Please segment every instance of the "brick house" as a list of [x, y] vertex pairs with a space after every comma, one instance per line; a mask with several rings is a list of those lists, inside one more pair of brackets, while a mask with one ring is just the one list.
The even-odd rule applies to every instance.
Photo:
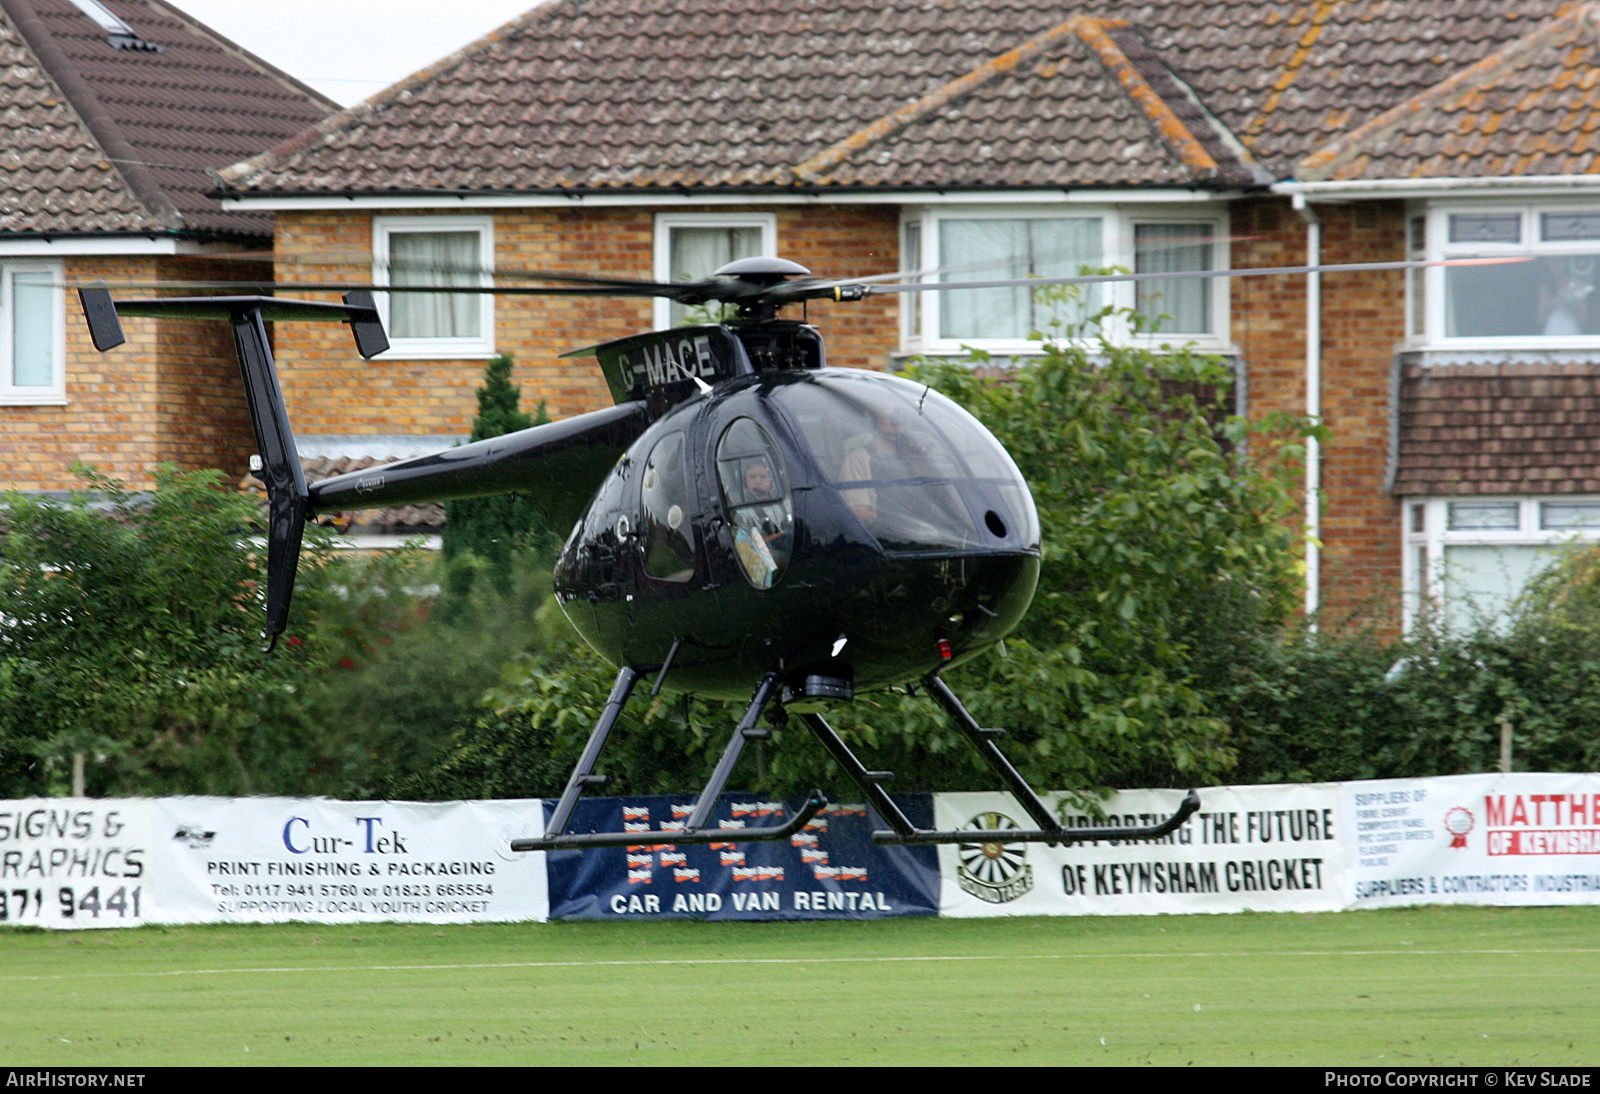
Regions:
[[136, 485], [147, 485], [155, 465], [166, 460], [187, 468], [240, 467], [254, 447], [226, 326], [190, 321], [130, 320], [127, 345], [105, 358], [93, 350], [69, 287], [96, 279], [148, 289], [158, 282], [270, 278], [271, 214], [224, 210], [212, 196], [215, 168], [284, 140], [338, 106], [159, 0], [0, 0], [0, 489], [61, 490], [82, 485], [68, 470], [77, 459]]
[[[1076, 272], [1081, 264], [1168, 271], [1488, 256], [1523, 259], [1504, 265], [1221, 279], [1102, 288], [1088, 301], [1133, 307], [1159, 325], [1149, 342], [1189, 341], [1236, 361], [1239, 407], [1252, 417], [1280, 411], [1320, 416], [1331, 438], [1307, 460], [1307, 607], [1340, 611], [1376, 600], [1411, 615], [1425, 599], [1495, 612], [1558, 542], [1600, 536], [1600, 473], [1592, 469], [1600, 411], [1600, 299], [1590, 300], [1600, 248], [1596, 7], [1551, 0], [1084, 0], [827, 0], [800, 6], [757, 0], [557, 0], [223, 175], [228, 210], [275, 214], [278, 279], [405, 279], [407, 266], [447, 267], [466, 284], [549, 268], [662, 279], [704, 274], [729, 257], [776, 252], [828, 277], [938, 268], [947, 279]], [[669, 305], [629, 300], [464, 297], [425, 308], [398, 294], [384, 302], [395, 347], [384, 359], [355, 362], [338, 331], [280, 324], [279, 366], [304, 457], [352, 459], [412, 455], [466, 434], [484, 357], [514, 353], [525, 395], [566, 416], [607, 402], [598, 372], [559, 353], [677, 319]], [[994, 289], [811, 308], [835, 364], [886, 369], [905, 356], [983, 348], [1003, 357], [1029, 353], [1028, 331], [1042, 321], [1028, 293]]]

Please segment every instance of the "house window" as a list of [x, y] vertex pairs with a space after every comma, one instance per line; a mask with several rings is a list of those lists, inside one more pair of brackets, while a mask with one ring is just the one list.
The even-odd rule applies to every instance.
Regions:
[[61, 266], [44, 262], [0, 265], [0, 403], [15, 405], [65, 404], [64, 365], [64, 296]]
[[[961, 281], [1066, 277], [1110, 267], [1155, 275], [1212, 270], [1226, 260], [1222, 216], [1176, 216], [1142, 207], [945, 207], [908, 209], [902, 231], [902, 269], [938, 268], [926, 280]], [[1211, 278], [1165, 279], [1084, 286], [1064, 294], [1044, 293], [1023, 285], [926, 294], [903, 308], [907, 349], [958, 353], [964, 345], [999, 352], [1024, 352], [1038, 347], [1033, 335], [1067, 336], [1108, 305], [1137, 313], [1140, 330], [1130, 333], [1120, 319], [1106, 325], [1107, 335], [1149, 341], [1194, 340], [1219, 346], [1225, 326], [1226, 287]]]
[[[493, 285], [493, 243], [492, 220], [475, 217], [395, 217], [374, 219], [374, 282], [383, 286], [486, 287]], [[384, 356], [422, 358], [491, 356], [494, 352], [493, 296], [474, 293], [390, 293], [379, 294], [378, 304], [392, 347]]]
[[1519, 600], [1531, 581], [1572, 545], [1600, 542], [1600, 497], [1558, 496], [1550, 497], [1468, 497], [1408, 499], [1403, 569], [1406, 626], [1410, 626], [1425, 612], [1432, 612], [1447, 627], [1460, 630], [1483, 625], [1503, 626], [1512, 618]]
[[1600, 211], [1600, 206], [1536, 205], [1439, 207], [1426, 214], [1427, 257], [1433, 260], [1484, 259], [1482, 264], [1435, 267], [1410, 282], [1413, 313], [1423, 322], [1413, 325], [1412, 332], [1444, 346], [1466, 348], [1574, 347], [1600, 348]]
[[[1413, 336], [1424, 336], [1426, 310], [1424, 306], [1427, 267], [1417, 266], [1409, 270], [1407, 284], [1407, 331]], [[1416, 262], [1425, 261], [1427, 256], [1426, 239], [1426, 216], [1412, 216], [1407, 218], [1407, 259]]]
[[[771, 214], [659, 214], [655, 223], [655, 280], [670, 282], [702, 280], [724, 265], [739, 258], [776, 255], [776, 217]], [[702, 307], [698, 308], [663, 299], [656, 302], [654, 321], [658, 329], [698, 322], [716, 321], [721, 315]]]
[[106, 33], [108, 43], [116, 49], [152, 52], [165, 52], [161, 46], [144, 40], [125, 22], [97, 0], [72, 0], [74, 5], [97, 24]]
[[[1213, 333], [1215, 318], [1212, 299], [1215, 278], [1152, 280], [1135, 283], [1135, 308], [1151, 332], [1204, 336]], [[1170, 274], [1212, 270], [1216, 226], [1211, 222], [1166, 222], [1134, 223], [1135, 273]]]
[[[920, 219], [906, 220], [902, 226], [902, 245], [901, 268], [908, 283], [920, 283], [923, 265], [922, 226]], [[909, 342], [920, 339], [922, 327], [922, 294], [918, 292], [901, 293], [902, 342]]]
[[[1099, 268], [1105, 256], [1103, 217], [979, 218], [949, 218], [938, 221], [940, 280], [1022, 279], [1073, 276], [1083, 268]], [[1072, 300], [1054, 301], [1028, 287], [990, 288], [940, 295], [938, 339], [967, 342], [1026, 340], [1033, 331], [1050, 331], [1056, 323], [1075, 327], [1099, 308], [1100, 286], [1087, 286]]]

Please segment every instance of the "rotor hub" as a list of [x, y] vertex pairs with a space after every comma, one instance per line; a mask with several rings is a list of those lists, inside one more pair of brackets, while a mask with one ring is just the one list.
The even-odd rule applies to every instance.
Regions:
[[811, 271], [798, 263], [775, 257], [758, 256], [735, 260], [726, 264], [714, 271], [713, 276], [733, 278], [766, 288], [781, 283], [788, 277], [810, 275]]
[[722, 266], [713, 273], [713, 279], [723, 280], [737, 288], [729, 302], [735, 304], [739, 319], [759, 321], [773, 319], [779, 306], [788, 301], [772, 299], [770, 292], [791, 277], [810, 275], [809, 269], [791, 261], [775, 257], [758, 256], [736, 260]]

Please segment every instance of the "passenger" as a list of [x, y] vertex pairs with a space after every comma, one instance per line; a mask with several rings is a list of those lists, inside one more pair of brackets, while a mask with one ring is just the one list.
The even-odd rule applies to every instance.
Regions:
[[743, 477], [743, 503], [733, 512], [735, 550], [750, 580], [759, 588], [770, 588], [777, 574], [787, 561], [792, 520], [787, 505], [775, 487], [773, 471], [765, 459], [755, 459], [745, 465]]

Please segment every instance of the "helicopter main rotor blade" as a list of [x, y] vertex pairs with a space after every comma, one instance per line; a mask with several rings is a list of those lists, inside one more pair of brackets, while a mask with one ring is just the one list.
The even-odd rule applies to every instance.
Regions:
[[[1396, 271], [1422, 268], [1504, 264], [1534, 261], [1530, 255], [1352, 263], [1338, 263], [1141, 273], [1117, 272], [1063, 276], [954, 281], [922, 281], [881, 284], [869, 279], [801, 279], [765, 285], [735, 277], [673, 283], [603, 279], [574, 275], [527, 274], [529, 278], [571, 281], [577, 284], [515, 286], [497, 285], [389, 285], [351, 281], [283, 281], [263, 282], [199, 281], [127, 282], [109, 286], [118, 289], [204, 289], [263, 294], [279, 291], [396, 293], [530, 297], [550, 296], [666, 298], [690, 305], [716, 302], [738, 304], [766, 301], [775, 306], [812, 300], [855, 301], [874, 294], [948, 292], [1024, 287], [1032, 289], [1058, 286], [1333, 273]], [[267, 318], [298, 318], [287, 314]]]
[[644, 282], [638, 287], [623, 286], [608, 288], [596, 286], [462, 286], [440, 285], [400, 286], [378, 284], [373, 282], [232, 281], [214, 280], [165, 280], [147, 282], [123, 281], [107, 283], [106, 287], [118, 290], [154, 290], [171, 289], [228, 291], [230, 295], [265, 294], [281, 291], [316, 292], [337, 292], [360, 291], [376, 293], [532, 295], [617, 297], [622, 296], [654, 297], [659, 296], [674, 296], [693, 291], [697, 286], [693, 283], [659, 286]]
[[[765, 289], [747, 282], [731, 281], [668, 283], [641, 282], [637, 284], [533, 286], [385, 285], [372, 282], [232, 281], [168, 280], [156, 282], [113, 282], [105, 287], [118, 290], [157, 291], [167, 289], [194, 291], [216, 290], [236, 294], [268, 294], [279, 291], [308, 292], [366, 292], [371, 293], [522, 296], [557, 296], [667, 298], [691, 305], [715, 301], [732, 302], [759, 296]], [[295, 318], [285, 315], [274, 318]]]
[[1040, 277], [948, 282], [927, 282], [861, 285], [864, 296], [885, 293], [942, 292], [1018, 287], [1040, 288], [1066, 285], [1290, 275], [1320, 273], [1387, 271], [1434, 267], [1507, 264], [1533, 261], [1532, 255], [1434, 260], [1405, 260], [1365, 263], [1338, 263], [1272, 267], [1253, 267], [1169, 272], [1090, 274], [1056, 277]]
[[[280, 268], [294, 266], [342, 271], [354, 267], [387, 270], [391, 276], [397, 271], [413, 276], [432, 275], [440, 277], [555, 282], [604, 286], [649, 287], [666, 284], [680, 286], [691, 282], [665, 282], [635, 277], [563, 270], [537, 269], [443, 261], [424, 262], [413, 259], [376, 260], [369, 250], [355, 251], [321, 251], [314, 255], [278, 254], [268, 251], [227, 253], [209, 257], [221, 261], [272, 261]], [[836, 285], [926, 281], [931, 278], [973, 273], [992, 267], [988, 262], [969, 262], [850, 277], [830, 277], [815, 279], [821, 284]], [[1168, 241], [1170, 245], [1251, 242], [1261, 237], [1246, 234], [1221, 237], [1210, 234], [1197, 234], [1190, 238], [1175, 238]], [[1036, 263], [1060, 265], [1074, 256], [1061, 252], [1035, 249], [1031, 252]]]

